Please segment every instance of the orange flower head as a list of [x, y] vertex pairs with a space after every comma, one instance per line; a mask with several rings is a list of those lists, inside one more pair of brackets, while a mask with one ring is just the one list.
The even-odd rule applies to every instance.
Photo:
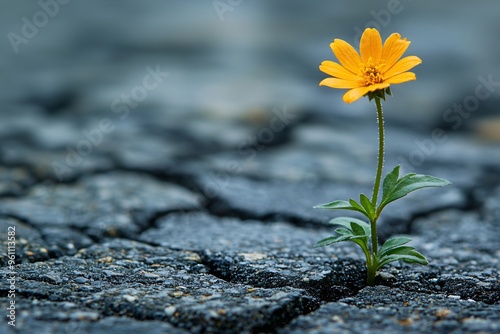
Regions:
[[321, 81], [319, 86], [327, 86], [333, 88], [350, 89], [343, 97], [344, 102], [351, 103], [370, 93], [378, 91], [384, 92], [392, 84], [398, 84], [416, 79], [415, 74], [407, 71], [415, 66], [421, 64], [421, 59], [415, 56], [410, 56], [400, 59], [410, 44], [405, 38], [402, 39], [400, 34], [394, 33], [387, 38], [383, 45], [379, 32], [373, 28], [367, 28], [361, 37], [359, 54], [350, 44], [340, 39], [336, 39], [329, 45], [340, 63], [327, 60], [322, 62], [319, 68], [323, 72], [333, 77]]

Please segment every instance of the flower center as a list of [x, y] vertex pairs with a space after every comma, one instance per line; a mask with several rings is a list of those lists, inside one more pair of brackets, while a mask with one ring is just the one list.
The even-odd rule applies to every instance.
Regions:
[[374, 65], [371, 58], [369, 58], [369, 60], [367, 64], [360, 64], [361, 74], [363, 78], [365, 85], [370, 85], [377, 84], [383, 82], [383, 78], [381, 69], [384, 65], [385, 64], [375, 65]]

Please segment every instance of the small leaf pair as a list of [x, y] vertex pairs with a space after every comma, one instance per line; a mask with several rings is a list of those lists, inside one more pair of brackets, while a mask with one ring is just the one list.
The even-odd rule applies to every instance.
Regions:
[[315, 206], [313, 208], [328, 209], [341, 209], [357, 211], [366, 216], [370, 221], [374, 218], [378, 217], [385, 206], [390, 203], [407, 195], [416, 190], [428, 187], [442, 187], [450, 184], [450, 182], [446, 180], [432, 176], [412, 173], [407, 174], [400, 178], [399, 179], [400, 166], [398, 165], [386, 176], [383, 182], [383, 193], [380, 205], [376, 209], [365, 194], [360, 194], [360, 201], [361, 205], [352, 199], [348, 201], [342, 200], [338, 200], [328, 203]]

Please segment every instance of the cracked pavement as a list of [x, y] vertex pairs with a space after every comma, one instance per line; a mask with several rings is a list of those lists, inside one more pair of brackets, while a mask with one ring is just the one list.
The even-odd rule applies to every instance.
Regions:
[[[81, 13], [94, 13], [92, 5], [68, 4], [40, 36], [22, 47], [19, 55], [5, 55], [0, 62], [9, 86], [0, 92], [0, 271], [0, 307], [5, 311], [10, 304], [8, 230], [15, 226], [15, 285], [16, 327], [9, 326], [6, 315], [0, 325], [0, 333], [165, 333], [419, 333], [494, 333], [500, 331], [500, 146], [492, 120], [486, 130], [481, 124], [497, 114], [500, 97], [494, 93], [464, 127], [454, 130], [435, 117], [448, 102], [464, 100], [463, 90], [448, 92], [444, 101], [429, 93], [434, 109], [416, 117], [417, 111], [429, 105], [422, 92], [388, 99], [386, 169], [400, 163], [405, 170], [447, 178], [454, 184], [443, 189], [423, 189], [387, 207], [379, 225], [380, 240], [396, 235], [409, 235], [413, 245], [431, 261], [426, 267], [394, 263], [383, 269], [375, 287], [366, 287], [364, 259], [356, 244], [343, 243], [324, 248], [312, 248], [316, 242], [334, 232], [328, 221], [346, 213], [312, 209], [313, 205], [371, 192], [376, 160], [376, 123], [369, 105], [346, 113], [338, 95], [318, 96], [314, 56], [301, 49], [288, 65], [297, 70], [276, 69], [284, 78], [262, 80], [245, 47], [217, 45], [231, 36], [217, 37], [221, 25], [211, 7], [213, 17], [200, 16], [183, 4], [172, 5], [184, 15], [169, 15], [168, 25], [186, 28], [187, 43], [170, 34], [162, 39], [151, 31], [169, 10], [166, 4], [145, 5], [135, 36], [124, 19], [136, 9], [132, 1], [122, 1], [124, 13], [113, 17], [114, 8], [94, 2], [105, 20], [96, 18], [95, 28], [77, 19]], [[114, 99], [139, 90], [149, 67], [158, 65], [170, 74], [144, 100], [119, 104], [119, 113], [112, 107]], [[10, 19], [37, 9], [36, 4], [18, 4], [0, 12], [1, 31], [9, 31], [19, 23]], [[293, 41], [270, 28], [275, 39], [268, 62], [276, 63], [290, 49]], [[232, 97], [230, 87], [207, 83], [225, 81], [221, 73], [237, 73], [250, 83], [235, 81], [247, 93]], [[191, 66], [208, 88], [194, 88], [181, 71]], [[418, 78], [446, 76], [449, 70], [438, 57], [442, 70], [423, 69]], [[238, 7], [236, 12], [251, 20], [262, 9], [253, 3], [246, 9]], [[316, 38], [306, 47], [324, 57], [328, 45]], [[205, 22], [208, 30], [190, 36], [190, 23]], [[431, 134], [437, 128], [446, 130], [447, 140], [436, 144]], [[428, 7], [415, 5], [416, 17], [425, 17]], [[232, 61], [248, 63], [247, 69], [238, 73]], [[418, 152], [425, 157], [408, 166], [413, 152]], [[296, 19], [297, 11], [286, 9], [283, 16]], [[361, 8], [338, 20], [354, 19]], [[317, 20], [330, 22], [316, 7]], [[497, 2], [483, 5], [495, 13]], [[259, 43], [266, 44], [265, 34], [259, 34]], [[144, 18], [152, 19], [151, 26], [144, 25]], [[282, 79], [290, 83], [283, 89]]]

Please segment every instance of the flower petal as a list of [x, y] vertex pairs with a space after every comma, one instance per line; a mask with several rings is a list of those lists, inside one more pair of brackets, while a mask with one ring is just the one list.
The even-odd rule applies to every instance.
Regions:
[[372, 28], [367, 28], [361, 37], [360, 44], [360, 52], [362, 60], [366, 65], [369, 61], [370, 56], [374, 65], [378, 64], [381, 58], [382, 52], [382, 40], [380, 34], [376, 29]]
[[330, 44], [331, 49], [339, 61], [342, 65], [344, 67], [351, 72], [355, 74], [359, 73], [359, 64], [361, 63], [361, 59], [359, 55], [356, 51], [351, 45], [344, 41], [340, 39], [335, 39], [333, 43]]
[[355, 74], [344, 68], [344, 67], [337, 63], [332, 61], [323, 61], [319, 67], [321, 71], [327, 74], [337, 78], [351, 80], [356, 80], [360, 78]]
[[409, 56], [400, 60], [389, 69], [383, 73], [384, 80], [386, 80], [397, 74], [405, 72], [418, 65], [422, 63], [421, 59], [419, 57], [413, 56]]
[[343, 97], [343, 101], [349, 104], [357, 100], [362, 97], [369, 92], [372, 92], [377, 90], [386, 88], [390, 86], [390, 84], [386, 83], [382, 83], [378, 84], [355, 88], [350, 90], [346, 93], [345, 93]]
[[343, 101], [346, 103], [350, 104], [365, 95], [368, 91], [368, 87], [358, 87], [360, 88], [355, 88], [350, 90], [346, 93], [343, 96]]
[[401, 39], [401, 35], [397, 33], [392, 33], [386, 40], [384, 44], [381, 58], [385, 65], [385, 69], [390, 69], [401, 57], [407, 49], [411, 42], [405, 39], [407, 38]]
[[398, 84], [409, 81], [416, 80], [416, 75], [412, 72], [405, 72], [396, 75], [384, 81], [385, 83], [394, 84]]
[[327, 86], [333, 88], [340, 88], [342, 89], [359, 87], [363, 86], [361, 82], [357, 81], [339, 79], [335, 78], [327, 78], [323, 80], [322, 80], [319, 85], [322, 86]]

